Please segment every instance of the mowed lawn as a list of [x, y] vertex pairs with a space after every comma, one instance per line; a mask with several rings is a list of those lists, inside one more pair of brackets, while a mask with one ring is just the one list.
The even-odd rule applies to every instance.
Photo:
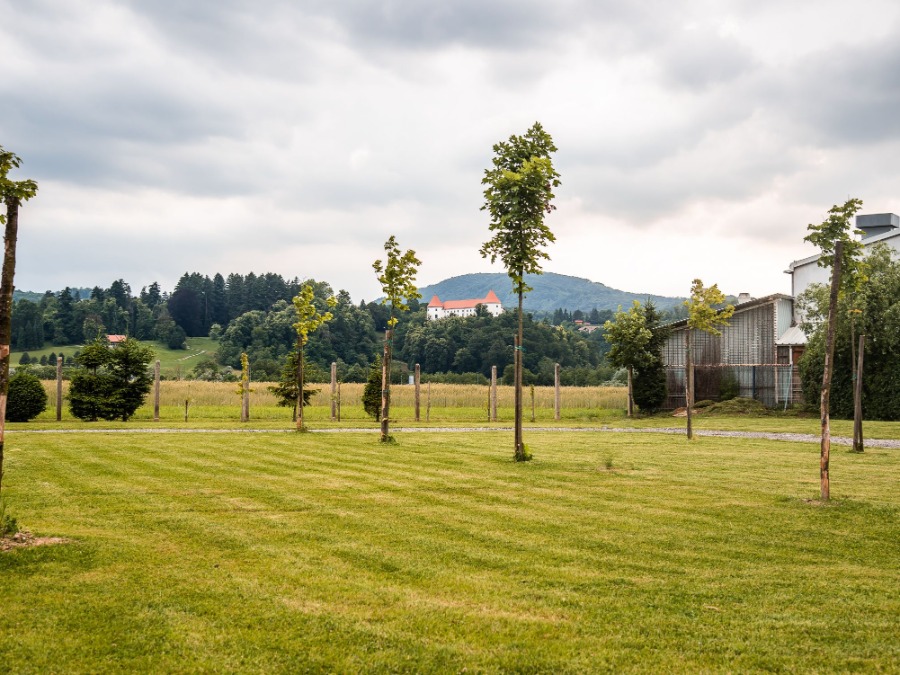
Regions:
[[380, 445], [375, 434], [329, 433], [38, 434], [12, 431], [8, 436], [4, 493], [16, 517], [36, 534], [68, 537], [72, 543], [0, 553], [0, 672], [238, 671], [243, 672], [597, 672], [900, 671], [900, 450], [871, 449], [859, 456], [833, 448], [831, 504], [819, 505], [817, 445], [715, 437], [688, 441], [658, 434], [527, 433], [534, 462], [512, 463], [511, 433], [398, 433], [399, 445]]

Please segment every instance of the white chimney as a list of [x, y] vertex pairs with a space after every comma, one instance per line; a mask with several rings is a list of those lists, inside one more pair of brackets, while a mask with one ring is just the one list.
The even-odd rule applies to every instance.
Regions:
[[753, 299], [749, 293], [739, 293], [737, 300], [737, 304], [742, 304], [750, 301]]

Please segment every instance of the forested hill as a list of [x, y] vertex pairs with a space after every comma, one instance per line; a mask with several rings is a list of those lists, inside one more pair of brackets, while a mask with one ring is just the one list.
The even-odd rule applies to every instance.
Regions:
[[[524, 305], [526, 310], [551, 312], [559, 308], [589, 310], [594, 309], [615, 311], [619, 306], [628, 307], [634, 299], [644, 302], [649, 298], [662, 310], [681, 303], [685, 298], [670, 297], [622, 291], [586, 279], [549, 272], [541, 275], [526, 275], [526, 283], [534, 289], [525, 296]], [[512, 291], [511, 279], [506, 274], [502, 273], [473, 273], [450, 278], [435, 284], [419, 288], [423, 304], [427, 304], [435, 293], [442, 300], [465, 299], [484, 297], [489, 290], [494, 290], [505, 308], [515, 308], [518, 299]]]

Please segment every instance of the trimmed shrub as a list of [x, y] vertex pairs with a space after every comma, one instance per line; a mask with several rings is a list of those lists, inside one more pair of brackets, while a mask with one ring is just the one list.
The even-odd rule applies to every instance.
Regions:
[[44, 411], [47, 407], [48, 397], [40, 380], [32, 373], [25, 371], [18, 371], [10, 379], [6, 415], [6, 419], [11, 422], [25, 422], [29, 421]]

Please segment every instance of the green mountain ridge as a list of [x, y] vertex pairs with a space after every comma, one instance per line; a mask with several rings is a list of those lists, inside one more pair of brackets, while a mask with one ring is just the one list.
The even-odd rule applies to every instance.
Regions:
[[[635, 300], [645, 302], [650, 298], [659, 309], [666, 309], [682, 303], [686, 298], [623, 291], [583, 278], [548, 272], [540, 275], [526, 275], [526, 283], [533, 288], [524, 298], [523, 306], [528, 311], [542, 311], [551, 312], [560, 308], [570, 310], [616, 310], [621, 305], [624, 309]], [[455, 300], [485, 297], [490, 289], [495, 292], [505, 308], [514, 308], [517, 304], [517, 297], [511, 290], [512, 285], [507, 273], [472, 273], [449, 278], [418, 289], [422, 296], [421, 302], [426, 305], [435, 294], [442, 300]]]

